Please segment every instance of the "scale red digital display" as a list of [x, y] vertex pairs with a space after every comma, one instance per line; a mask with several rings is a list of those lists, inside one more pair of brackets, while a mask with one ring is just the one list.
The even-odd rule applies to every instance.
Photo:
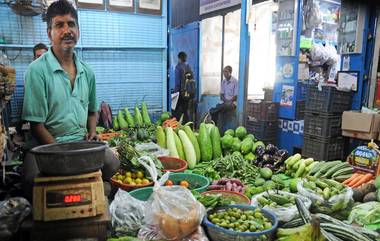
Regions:
[[76, 195], [70, 194], [72, 195], [65, 195], [64, 198], [64, 203], [72, 203], [81, 202], [81, 195], [79, 194], [74, 194]]

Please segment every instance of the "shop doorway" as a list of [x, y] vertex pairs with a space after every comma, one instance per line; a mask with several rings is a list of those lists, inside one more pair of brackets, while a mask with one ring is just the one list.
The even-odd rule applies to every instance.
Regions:
[[275, 80], [276, 68], [276, 13], [279, 4], [272, 1], [266, 1], [252, 6], [250, 13], [249, 27], [250, 37], [250, 45], [249, 68], [247, 99], [263, 99], [264, 95], [263, 88], [273, 88]]

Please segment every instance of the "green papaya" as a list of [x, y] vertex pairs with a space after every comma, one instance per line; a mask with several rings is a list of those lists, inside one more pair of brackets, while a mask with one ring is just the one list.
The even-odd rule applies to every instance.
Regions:
[[113, 129], [115, 130], [119, 130], [120, 129], [117, 116], [114, 116], [113, 119]]
[[124, 118], [123, 114], [121, 110], [119, 110], [117, 118], [118, 120], [119, 126], [121, 130], [126, 130], [128, 127], [128, 125], [125, 119]]
[[134, 117], [135, 125], [138, 127], [142, 127], [143, 125], [143, 121], [141, 113], [137, 104], [136, 103], [134, 110]]
[[225, 135], [229, 135], [233, 137], [234, 137], [235, 133], [233, 129], [229, 129], [225, 131], [224, 134]]
[[249, 154], [247, 153], [251, 152], [252, 146], [253, 146], [253, 142], [250, 138], [246, 138], [242, 141], [241, 146], [241, 150], [242, 154]]
[[133, 128], [135, 127], [135, 123], [133, 118], [127, 107], [124, 108], [124, 109], [126, 117], [126, 120], [128, 124], [128, 126]]
[[239, 138], [235, 137], [232, 144], [232, 151], [239, 151], [240, 153], [241, 147], [241, 140], [240, 142]]
[[143, 122], [144, 125], [149, 125], [147, 126], [151, 125], [151, 121], [149, 116], [147, 106], [145, 102], [143, 101], [141, 105], [141, 109]]
[[245, 127], [241, 126], [240, 126], [236, 129], [235, 134], [240, 140], [243, 140], [247, 134], [247, 131]]
[[233, 137], [230, 135], [224, 135], [221, 140], [222, 144], [222, 146], [223, 150], [227, 150], [231, 149], [233, 141]]

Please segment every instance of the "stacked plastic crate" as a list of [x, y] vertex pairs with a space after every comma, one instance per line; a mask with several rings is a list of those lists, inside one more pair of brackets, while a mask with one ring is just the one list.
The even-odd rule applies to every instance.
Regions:
[[268, 143], [275, 144], [276, 142], [278, 123], [278, 103], [270, 101], [252, 101], [247, 101], [247, 116], [246, 125], [247, 131], [255, 136], [259, 140], [263, 141], [264, 143]]
[[330, 160], [342, 158], [344, 146], [343, 138], [341, 135], [341, 120], [343, 111], [350, 109], [351, 103], [351, 93], [337, 90], [335, 87], [328, 86], [324, 86], [320, 90], [315, 86], [309, 86], [306, 98], [304, 122], [304, 142], [302, 152], [303, 156], [310, 157], [320, 160]]

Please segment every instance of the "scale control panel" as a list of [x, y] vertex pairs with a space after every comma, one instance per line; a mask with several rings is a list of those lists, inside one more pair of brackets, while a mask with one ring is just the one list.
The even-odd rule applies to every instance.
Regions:
[[92, 200], [92, 195], [91, 188], [89, 187], [87, 188], [72, 189], [56, 190], [50, 190], [46, 191], [46, 208], [55, 208], [62, 207], [79, 206], [84, 205], [91, 204]]

